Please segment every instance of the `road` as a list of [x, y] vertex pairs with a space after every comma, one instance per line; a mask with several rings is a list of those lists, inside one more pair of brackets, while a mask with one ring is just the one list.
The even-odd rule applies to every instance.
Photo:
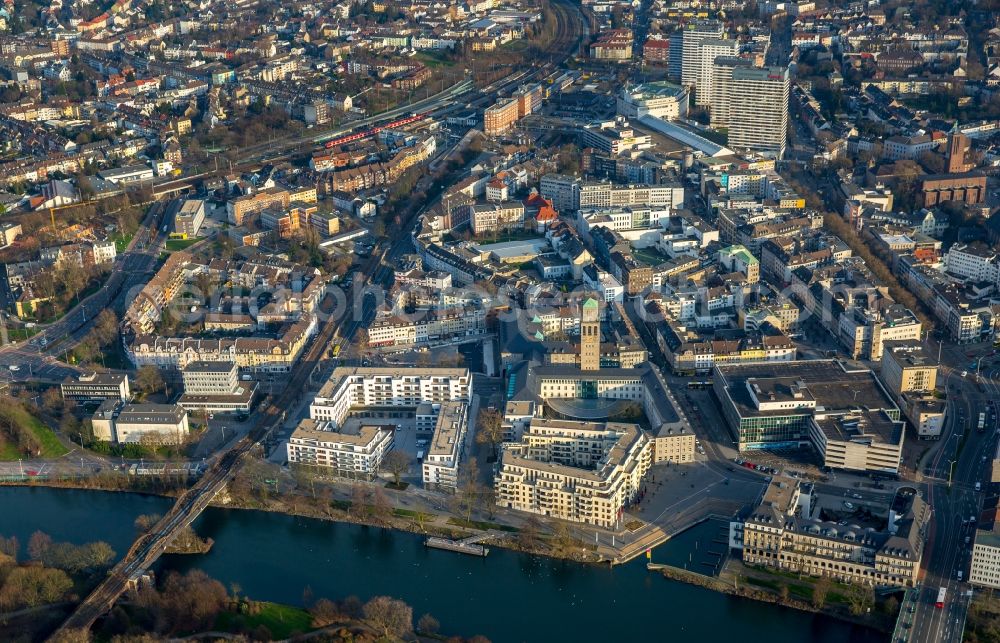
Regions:
[[[948, 414], [940, 443], [923, 470], [927, 480], [926, 497], [933, 511], [924, 560], [923, 578], [912, 613], [904, 612], [903, 619], [908, 625], [908, 641], [922, 643], [961, 642], [968, 602], [967, 593], [970, 587], [967, 583], [972, 548], [964, 540], [974, 537], [984, 495], [975, 489], [976, 483], [987, 484], [989, 463], [996, 449], [996, 425], [983, 432], [975, 430], [979, 413], [986, 411], [991, 400], [1000, 399], [1000, 387], [994, 378], [1000, 369], [989, 365], [983, 374], [982, 387], [976, 383], [974, 372], [965, 377], [961, 375], [973, 358], [988, 353], [991, 347], [980, 345], [976, 347], [948, 345], [942, 348], [941, 378], [946, 381], [948, 392]], [[947, 598], [944, 608], [936, 608], [934, 604], [940, 587], [946, 588]], [[938, 349], [937, 342], [931, 342], [927, 349]], [[958, 580], [959, 570], [963, 575], [963, 581]]]
[[37, 380], [58, 382], [79, 372], [78, 368], [57, 360], [55, 356], [62, 354], [73, 347], [89, 333], [98, 314], [106, 308], [112, 308], [121, 313], [136, 289], [141, 287], [153, 274], [167, 235], [158, 227], [163, 204], [158, 203], [150, 207], [140, 225], [140, 230], [154, 230], [152, 241], [147, 244], [142, 241], [144, 235], [136, 234], [124, 252], [116, 257], [111, 273], [98, 290], [77, 304], [58, 320], [46, 326], [29, 341], [0, 347], [0, 371], [4, 379], [15, 381]]

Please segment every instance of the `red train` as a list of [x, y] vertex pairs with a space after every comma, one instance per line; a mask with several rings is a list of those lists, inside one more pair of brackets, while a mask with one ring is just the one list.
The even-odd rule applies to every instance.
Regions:
[[374, 136], [383, 130], [392, 129], [407, 125], [424, 119], [428, 117], [429, 113], [416, 114], [359, 132], [347, 135], [327, 141], [323, 146], [328, 149], [351, 142]]

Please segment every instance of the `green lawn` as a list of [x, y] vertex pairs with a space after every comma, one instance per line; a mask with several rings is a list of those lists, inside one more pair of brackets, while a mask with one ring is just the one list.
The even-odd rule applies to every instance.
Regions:
[[452, 525], [483, 530], [495, 530], [513, 532], [519, 531], [514, 527], [497, 523], [482, 521], [477, 521], [473, 520], [469, 521], [461, 518], [451, 517], [447, 522]]
[[450, 67], [457, 64], [453, 61], [446, 60], [439, 56], [429, 52], [419, 52], [413, 57], [429, 68], [444, 67]]
[[435, 515], [406, 509], [397, 508], [393, 510], [393, 514], [399, 517], [403, 517], [416, 519], [421, 518], [426, 521], [432, 520]]
[[36, 326], [31, 328], [24, 327], [8, 328], [8, 339], [11, 341], [21, 341], [29, 339], [42, 330], [41, 328]]
[[[43, 424], [40, 420], [21, 408], [10, 408], [8, 412], [9, 417], [20, 426], [25, 428], [37, 439], [41, 446], [41, 452], [40, 457], [47, 458], [52, 458], [61, 456], [68, 452], [52, 430]], [[15, 445], [5, 442], [0, 448], [0, 460], [14, 460], [25, 457], [25, 454], [20, 452]]]
[[134, 236], [134, 233], [129, 234], [115, 233], [111, 238], [113, 239], [118, 253], [122, 253], [126, 251]]
[[306, 610], [288, 605], [268, 602], [257, 602], [260, 610], [257, 614], [237, 614], [233, 612], [223, 612], [218, 616], [215, 627], [219, 630], [226, 631], [234, 631], [238, 629], [252, 630], [262, 625], [268, 628], [273, 639], [289, 639], [295, 632], [304, 633], [312, 630], [312, 617]]
[[635, 258], [644, 263], [651, 266], [656, 266], [668, 260], [667, 256], [662, 254], [657, 251], [650, 248], [645, 248], [641, 249], [635, 249], [633, 252]]
[[13, 461], [23, 457], [23, 454], [19, 451], [15, 445], [7, 442], [0, 442], [0, 461]]
[[175, 251], [184, 250], [201, 240], [197, 238], [190, 238], [188, 239], [170, 239], [166, 240], [165, 245], [166, 250], [171, 252]]

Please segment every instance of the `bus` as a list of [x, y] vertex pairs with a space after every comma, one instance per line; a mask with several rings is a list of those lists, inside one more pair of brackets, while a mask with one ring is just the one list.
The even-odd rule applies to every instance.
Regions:
[[712, 380], [697, 380], [688, 382], [687, 387], [689, 389], [707, 389], [712, 387]]
[[946, 588], [942, 586], [939, 590], [937, 598], [935, 605], [936, 608], [944, 608], [944, 606], [946, 595]]
[[986, 416], [985, 412], [981, 412], [979, 413], [977, 429], [979, 432], [983, 432], [985, 430], [985, 426]]

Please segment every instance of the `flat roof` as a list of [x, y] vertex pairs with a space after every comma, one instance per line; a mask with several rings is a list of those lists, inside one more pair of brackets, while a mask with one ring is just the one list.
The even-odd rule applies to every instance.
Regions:
[[436, 455], [443, 456], [456, 455], [462, 446], [459, 439], [462, 432], [462, 424], [465, 420], [465, 404], [456, 402], [443, 402], [441, 405], [432, 439], [428, 451], [428, 455]]
[[213, 361], [201, 360], [188, 363], [183, 369], [184, 372], [204, 372], [213, 373], [211, 372], [228, 373], [237, 367], [235, 362], [219, 361]]
[[306, 418], [301, 421], [291, 435], [291, 439], [309, 439], [332, 444], [348, 444], [356, 446], [368, 446], [378, 439], [384, 433], [392, 434], [395, 425], [361, 425], [356, 428], [344, 428], [337, 430], [336, 425], [331, 422]]
[[814, 420], [829, 441], [834, 441], [875, 444], [900, 445], [903, 441], [904, 422], [891, 420], [882, 410], [877, 411], [865, 411], [858, 414], [851, 414], [844, 416], [831, 416]]
[[[812, 415], [812, 408], [759, 411], [751, 398], [749, 385], [756, 386], [764, 394], [774, 393], [776, 398], [815, 400], [815, 413], [832, 412], [853, 409], [897, 409], [896, 405], [875, 378], [874, 373], [869, 369], [847, 370], [837, 360], [799, 360], [786, 362], [760, 362], [749, 364], [717, 365], [714, 370], [721, 378], [727, 394], [741, 417]], [[793, 398], [793, 386], [803, 397]]]

